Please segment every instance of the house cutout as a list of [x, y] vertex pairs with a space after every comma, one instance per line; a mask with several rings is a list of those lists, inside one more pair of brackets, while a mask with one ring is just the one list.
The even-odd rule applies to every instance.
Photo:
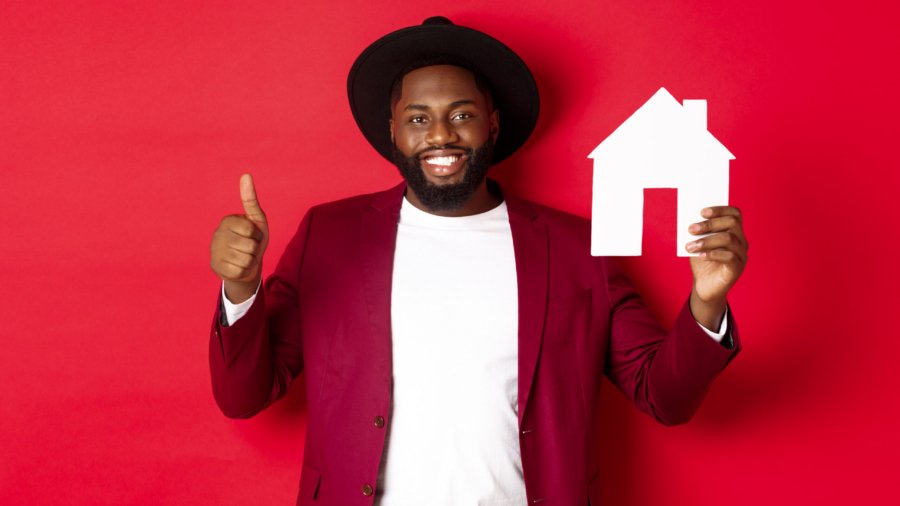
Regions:
[[685, 100], [681, 105], [664, 87], [660, 89], [589, 154], [594, 163], [593, 188], [591, 255], [596, 256], [637, 256], [641, 255], [644, 188], [675, 188], [677, 192], [677, 232], [676, 251], [678, 256], [694, 256], [685, 250], [685, 244], [700, 237], [688, 233], [688, 225], [703, 220], [699, 212], [705, 207], [728, 204], [729, 163], [734, 157], [707, 129], [707, 100]]

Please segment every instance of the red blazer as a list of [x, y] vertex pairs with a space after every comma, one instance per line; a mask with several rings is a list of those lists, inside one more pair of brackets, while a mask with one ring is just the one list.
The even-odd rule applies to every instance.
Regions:
[[[249, 311], [231, 327], [222, 326], [218, 308], [213, 321], [209, 355], [214, 396], [224, 415], [236, 418], [250, 417], [284, 395], [301, 370], [305, 370], [308, 405], [308, 428], [297, 505], [314, 504], [344, 506], [371, 504], [390, 418], [392, 367], [390, 302], [393, 259], [399, 212], [405, 184], [389, 190], [317, 206], [308, 211], [273, 273]], [[612, 258], [590, 257], [590, 221], [506, 195], [518, 276], [519, 331], [518, 404], [520, 449], [529, 504], [560, 505], [599, 504], [594, 438], [598, 415], [595, 411], [602, 374], [606, 376], [641, 409], [665, 424], [685, 423], [697, 409], [710, 384], [741, 347], [734, 321], [729, 321], [732, 349], [715, 342], [696, 324], [686, 303], [670, 333], [660, 329]], [[465, 416], [464, 406], [447, 406], [449, 424], [455, 416]]]

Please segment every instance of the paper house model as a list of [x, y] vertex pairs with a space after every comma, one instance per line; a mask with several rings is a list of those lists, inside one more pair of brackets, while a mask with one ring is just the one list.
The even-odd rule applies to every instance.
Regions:
[[691, 256], [685, 249], [685, 244], [699, 237], [688, 233], [688, 225], [702, 220], [701, 208], [728, 204], [729, 164], [734, 157], [707, 129], [707, 100], [684, 100], [682, 105], [664, 88], [660, 88], [654, 95], [590, 153], [594, 168], [593, 186], [591, 254], [595, 256], [637, 256], [641, 254], [642, 240], [643, 192], [645, 188], [677, 188], [677, 256]]

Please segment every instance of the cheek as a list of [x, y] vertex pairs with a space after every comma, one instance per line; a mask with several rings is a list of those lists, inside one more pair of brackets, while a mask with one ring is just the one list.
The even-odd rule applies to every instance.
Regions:
[[416, 150], [420, 143], [418, 137], [407, 132], [401, 131], [394, 131], [394, 142], [398, 149], [406, 156], [411, 156]]
[[460, 132], [460, 137], [468, 141], [475, 146], [479, 146], [487, 140], [491, 134], [490, 131], [490, 126], [486, 123], [482, 123], [477, 125], [473, 125], [472, 127]]

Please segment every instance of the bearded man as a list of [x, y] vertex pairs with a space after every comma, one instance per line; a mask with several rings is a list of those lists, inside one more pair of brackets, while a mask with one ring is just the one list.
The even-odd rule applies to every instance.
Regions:
[[486, 176], [489, 166], [513, 154], [529, 137], [538, 116], [537, 86], [525, 63], [500, 41], [440, 17], [384, 36], [366, 49], [351, 68], [348, 85], [351, 108], [362, 133], [382, 156], [395, 162], [405, 181], [392, 189], [316, 206], [308, 211], [271, 277], [261, 286], [261, 263], [268, 240], [268, 226], [249, 174], [240, 180], [244, 214], [224, 217], [212, 239], [212, 268], [224, 280], [210, 338], [210, 364], [215, 398], [227, 417], [248, 418], [284, 395], [301, 370], [305, 373], [309, 415], [298, 504], [349, 505], [598, 504], [597, 461], [593, 454], [599, 386], [604, 374], [643, 410], [664, 424], [685, 423], [697, 409], [709, 385], [741, 347], [725, 296], [744, 268], [747, 247], [737, 209], [727, 206], [707, 208], [691, 232], [709, 235], [688, 244], [695, 281], [671, 333], [658, 327], [614, 259], [590, 257], [590, 222], [507, 194]]

